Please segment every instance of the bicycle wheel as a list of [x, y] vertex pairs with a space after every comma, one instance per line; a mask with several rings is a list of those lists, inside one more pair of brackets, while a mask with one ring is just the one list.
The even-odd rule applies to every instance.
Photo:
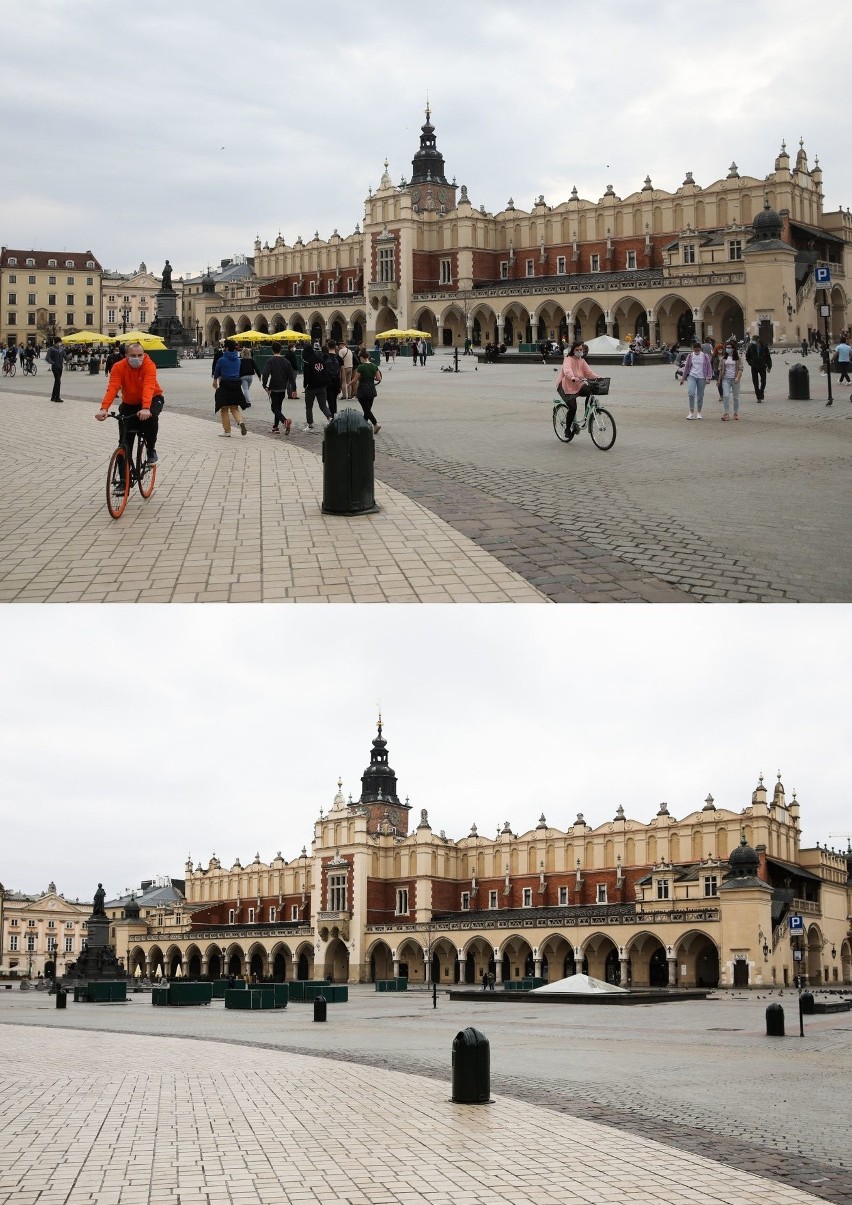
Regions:
[[613, 445], [616, 438], [616, 425], [612, 416], [606, 409], [597, 408], [589, 415], [589, 432], [595, 446], [601, 450], [609, 450]]
[[570, 442], [571, 437], [568, 428], [568, 406], [562, 402], [554, 406], [553, 413], [553, 425], [555, 433], [562, 442]]
[[33, 364], [28, 371], [30, 375], [35, 376], [37, 372], [37, 365]]
[[124, 448], [120, 447], [113, 452], [109, 465], [106, 487], [106, 498], [108, 511], [113, 519], [118, 519], [124, 511], [128, 500], [130, 488], [130, 468]]
[[17, 365], [8, 361], [7, 360], [4, 370], [7, 376], [14, 377], [16, 374]]
[[147, 455], [148, 451], [145, 439], [141, 435], [137, 438], [136, 459], [136, 475], [138, 487], [143, 498], [149, 498], [153, 492], [157, 469], [156, 465], [149, 465]]

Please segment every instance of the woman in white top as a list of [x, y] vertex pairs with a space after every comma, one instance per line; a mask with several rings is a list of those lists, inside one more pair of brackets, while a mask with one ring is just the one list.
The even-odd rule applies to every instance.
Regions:
[[720, 357], [718, 372], [718, 380], [721, 387], [724, 409], [722, 421], [729, 421], [729, 403], [733, 396], [733, 420], [739, 420], [739, 402], [740, 382], [743, 370], [743, 365], [738, 353], [736, 343], [731, 341], [726, 345], [724, 358]]

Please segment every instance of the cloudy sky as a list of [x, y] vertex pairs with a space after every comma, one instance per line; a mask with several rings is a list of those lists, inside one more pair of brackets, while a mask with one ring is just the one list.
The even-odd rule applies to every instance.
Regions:
[[100, 879], [111, 896], [157, 873], [181, 877], [187, 853], [206, 862], [214, 850], [224, 863], [299, 854], [321, 809], [331, 806], [338, 777], [357, 799], [381, 703], [390, 761], [416, 820], [426, 807], [433, 828], [457, 839], [474, 823], [488, 836], [507, 818], [517, 833], [534, 827], [542, 811], [553, 827], [565, 828], [581, 810], [592, 826], [610, 820], [621, 803], [629, 817], [647, 822], [664, 799], [678, 819], [701, 805], [710, 791], [720, 807], [745, 807], [762, 770], [771, 785], [779, 768], [788, 794], [798, 789], [806, 844], [851, 828], [848, 794], [850, 777], [848, 611], [842, 608], [608, 607], [589, 608], [229, 608], [13, 608], [0, 674], [0, 808], [3, 821], [0, 879], [10, 889], [41, 890], [51, 878], [71, 897], [89, 898]]
[[704, 187], [726, 174], [733, 158], [744, 175], [770, 172], [783, 137], [794, 152], [802, 135], [811, 160], [819, 153], [828, 209], [852, 203], [852, 166], [847, 149], [848, 105], [834, 102], [848, 77], [848, 4], [825, 0], [814, 24], [798, 0], [719, 0], [705, 11], [678, 0], [613, 0], [596, 6], [563, 0], [540, 11], [506, 0], [438, 0], [420, 9], [380, 0], [365, 5], [338, 0], [299, 10], [278, 1], [148, 0], [143, 7], [107, 0], [2, 0], [5, 53], [0, 88], [7, 150], [0, 193], [0, 240], [10, 247], [94, 252], [106, 268], [129, 270], [143, 260], [158, 274], [167, 255], [179, 276], [239, 252], [251, 254], [256, 232], [264, 239], [351, 233], [361, 219], [367, 187], [377, 185], [387, 156], [393, 181], [410, 174], [427, 92], [448, 175], [467, 185], [474, 203], [497, 212], [511, 197], [527, 210], [540, 192], [551, 205], [567, 199], [574, 184], [582, 196], [596, 201], [611, 181], [621, 197], [640, 187], [647, 172], [657, 188], [675, 189], [689, 169]]

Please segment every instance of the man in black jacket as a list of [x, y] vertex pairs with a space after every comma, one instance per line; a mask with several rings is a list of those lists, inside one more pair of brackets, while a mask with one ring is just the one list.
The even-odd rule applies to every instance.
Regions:
[[328, 421], [332, 417], [327, 405], [326, 398], [327, 378], [324, 353], [319, 343], [315, 342], [310, 349], [303, 353], [303, 372], [306, 419], [305, 431], [313, 431], [313, 404], [316, 400], [320, 410]]
[[771, 357], [769, 347], [760, 339], [752, 339], [746, 351], [746, 360], [750, 367], [757, 402], [764, 401], [767, 377], [767, 373], [771, 371]]
[[60, 396], [60, 386], [65, 360], [65, 350], [59, 337], [55, 337], [46, 354], [46, 362], [50, 366], [54, 380], [50, 401], [60, 403], [64, 400]]
[[261, 378], [262, 384], [269, 396], [274, 419], [272, 433], [280, 434], [280, 422], [284, 421], [284, 434], [289, 436], [292, 424], [292, 420], [283, 415], [282, 408], [285, 397], [295, 392], [296, 384], [295, 374], [288, 360], [281, 355], [281, 343], [272, 343], [272, 354], [264, 365]]

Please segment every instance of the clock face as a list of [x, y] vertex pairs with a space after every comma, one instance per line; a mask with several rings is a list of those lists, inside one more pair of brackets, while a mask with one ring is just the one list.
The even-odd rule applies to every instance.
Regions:
[[399, 812], [395, 809], [390, 809], [389, 816], [391, 823], [396, 824], [399, 819]]
[[447, 198], [447, 194], [445, 189], [441, 188], [438, 191], [438, 199], [440, 203], [444, 203]]
[[412, 200], [416, 205], [420, 199], [421, 193], [419, 188], [415, 187], [412, 191]]

